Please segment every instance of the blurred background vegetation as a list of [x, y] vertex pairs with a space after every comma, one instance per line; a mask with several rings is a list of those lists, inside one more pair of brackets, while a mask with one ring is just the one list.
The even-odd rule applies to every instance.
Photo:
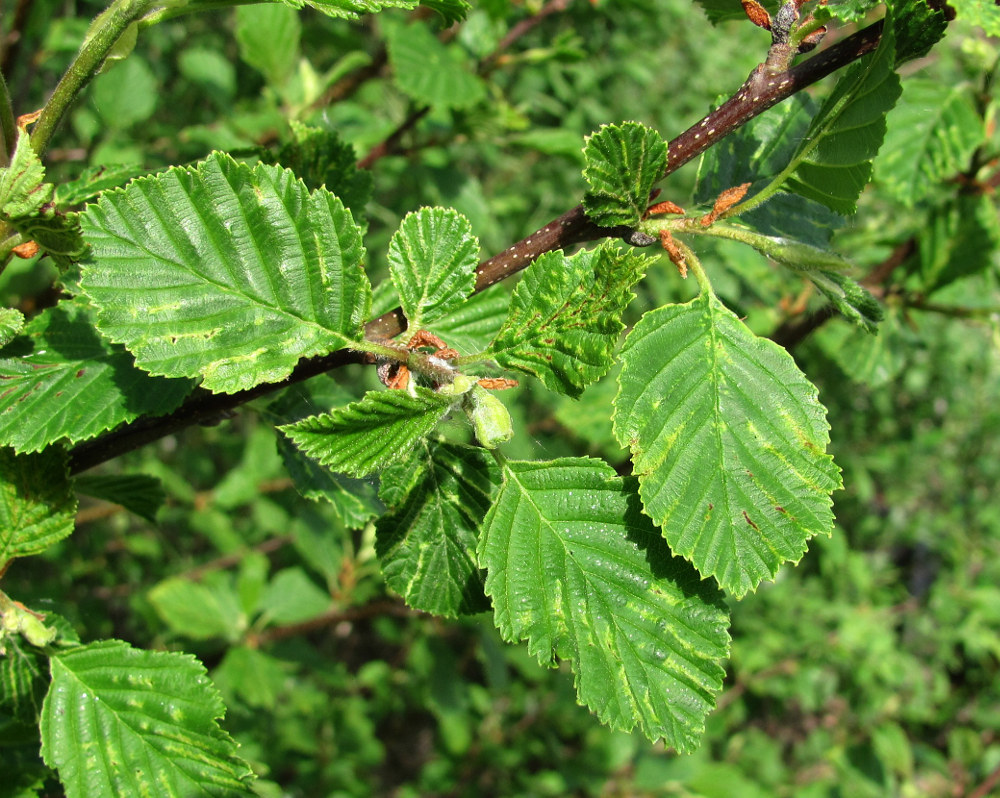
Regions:
[[[523, 648], [503, 645], [488, 615], [451, 623], [410, 611], [382, 585], [367, 517], [378, 507], [373, 483], [357, 483], [351, 506], [299, 498], [282, 465], [262, 402], [214, 426], [188, 430], [101, 468], [104, 473], [144, 473], [160, 478], [167, 498], [154, 523], [97, 501], [83, 505], [75, 535], [9, 572], [4, 589], [39, 610], [55, 597], [84, 640], [108, 637], [195, 653], [206, 665], [230, 707], [224, 724], [262, 778], [260, 793], [273, 796], [568, 795], [641, 796], [974, 796], [1000, 768], [1000, 343], [995, 315], [962, 319], [891, 305], [889, 319], [877, 346], [839, 320], [829, 321], [792, 351], [829, 410], [833, 452], [847, 484], [835, 497], [836, 532], [814, 542], [802, 562], [733, 607], [733, 647], [727, 683], [699, 753], [681, 758], [641, 738], [606, 730], [576, 703], [569, 670], [542, 671]], [[636, 118], [671, 138], [699, 119], [718, 98], [734, 91], [765, 52], [768, 35], [746, 23], [713, 28], [688, 0], [633, 0], [627, 3], [572, 2], [522, 37], [484, 70], [478, 97], [464, 107], [434, 107], [400, 138], [399, 151], [373, 162], [374, 198], [365, 210], [372, 275], [382, 275], [387, 239], [405, 213], [422, 205], [447, 204], [468, 215], [488, 257], [580, 201], [582, 137], [604, 123]], [[355, 24], [280, 6], [254, 6], [168, 21], [143, 31], [131, 56], [96, 79], [53, 143], [48, 160], [49, 180], [71, 179], [87, 166], [126, 164], [145, 170], [196, 160], [216, 148], [252, 157], [289, 139], [289, 117], [337, 131], [362, 159], [416, 109], [384, 58], [384, 45], [410, 18], [392, 10]], [[18, 114], [40, 107], [102, 5], [84, 0], [38, 0], [2, 9], [1, 29], [23, 31], [5, 50], [4, 70]], [[609, 434], [613, 374], [575, 401], [519, 388], [511, 457], [595, 453], [625, 467], [628, 459]], [[720, 246], [703, 256], [720, 295], [762, 335], [777, 329], [803, 287], [753, 253]], [[926, 208], [902, 208], [875, 182], [840, 236], [843, 251], [868, 272], [924, 227]], [[930, 57], [909, 66], [907, 77], [975, 86], [987, 107], [996, 43], [958, 24]], [[514, 23], [537, 11], [541, 3], [482, 0], [449, 41], [457, 58], [482, 63]], [[30, 312], [53, 301], [49, 265], [17, 262], [0, 279], [0, 300]], [[640, 287], [634, 318], [651, 304], [689, 299], [694, 292], [664, 257]], [[948, 286], [949, 307], [998, 306], [996, 250], [987, 271]], [[370, 372], [348, 368], [311, 394], [295, 388], [285, 400], [315, 403], [323, 392], [357, 396], [373, 384]], [[694, 163], [671, 177], [662, 195], [685, 205], [695, 187]], [[372, 75], [355, 86], [342, 82], [370, 66]], [[416, 22], [438, 32], [438, 19]]]

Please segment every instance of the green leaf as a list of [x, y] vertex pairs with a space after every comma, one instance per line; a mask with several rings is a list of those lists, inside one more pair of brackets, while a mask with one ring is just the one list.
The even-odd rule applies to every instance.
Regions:
[[120, 347], [112, 345], [98, 335], [94, 328], [93, 311], [79, 300], [66, 300], [34, 317], [22, 334], [0, 352], [0, 443], [12, 446], [19, 452], [39, 451], [55, 441], [78, 442], [141, 416], [161, 415], [175, 409], [191, 391], [193, 384], [186, 380], [169, 380], [152, 376], [135, 368], [132, 356]]
[[[894, 31], [896, 40], [896, 67], [909, 60], [923, 57], [945, 34], [948, 24], [946, 13], [946, 4], [940, 3], [937, 8], [931, 8], [932, 4], [926, 0], [892, 0], [891, 5]], [[1000, 24], [1000, 11], [995, 10], [995, 20]], [[986, 4], [972, 0], [978, 8]], [[963, 0], [958, 0], [957, 6]]]
[[299, 60], [299, 45], [301, 34], [301, 24], [298, 13], [292, 8], [275, 3], [260, 3], [262, 4], [240, 6], [236, 11], [236, 39], [239, 46], [240, 58], [263, 75], [268, 85], [275, 87], [281, 87], [293, 73]]
[[968, 168], [970, 157], [977, 147], [984, 143], [986, 135], [985, 124], [976, 111], [967, 85], [913, 78], [903, 83], [903, 100], [887, 117], [888, 131], [884, 147], [876, 163], [876, 177], [892, 197], [910, 208], [942, 190], [942, 183]]
[[480, 248], [478, 239], [473, 235], [469, 221], [457, 211], [444, 208], [423, 208], [407, 215], [389, 242], [388, 260], [390, 273], [397, 290], [410, 332], [414, 333], [449, 315], [461, 306], [474, 289]]
[[68, 478], [66, 454], [54, 448], [38, 454], [17, 455], [8, 448], [0, 448], [0, 565], [10, 559], [38, 553], [67, 536], [73, 531], [77, 502]]
[[875, 334], [884, 316], [884, 310], [881, 304], [862, 286], [849, 276], [838, 272], [820, 270], [809, 273], [808, 277], [842, 315], [856, 325], [871, 334]]
[[650, 259], [631, 250], [623, 251], [607, 245], [566, 257], [560, 251], [545, 253], [529, 266], [514, 292], [507, 319], [487, 353], [501, 366], [534, 375], [551, 390], [575, 396], [610, 369], [617, 340], [624, 327], [620, 318], [633, 296], [631, 288], [641, 278]]
[[279, 696], [284, 690], [289, 680], [282, 662], [258, 650], [242, 646], [228, 649], [222, 662], [213, 673], [213, 679], [224, 693], [228, 690], [235, 694], [250, 707], [271, 711], [275, 709]]
[[362, 477], [379, 470], [406, 453], [433, 429], [450, 409], [456, 397], [441, 395], [425, 388], [416, 387], [412, 395], [405, 391], [371, 391], [361, 400], [327, 414], [314, 416], [280, 428], [304, 453], [324, 466], [353, 476]]
[[271, 625], [284, 625], [300, 623], [319, 616], [330, 609], [332, 600], [330, 595], [318, 587], [300, 567], [285, 568], [274, 575], [260, 601], [264, 617]]
[[949, 0], [949, 4], [955, 8], [957, 19], [982, 28], [988, 36], [995, 37], [1000, 36], [1000, 8], [982, 0]]
[[[307, 499], [326, 500], [332, 505], [339, 519], [350, 529], [360, 528], [385, 509], [376, 497], [376, 489], [369, 482], [348, 478], [322, 466], [297, 448], [288, 437], [283, 435], [278, 437], [278, 449], [298, 492]], [[302, 384], [290, 387], [264, 411], [268, 421], [276, 426], [293, 423], [333, 407], [350, 402], [353, 396], [328, 375], [321, 375]]]
[[20, 333], [24, 325], [24, 316], [19, 310], [11, 308], [0, 308], [0, 348], [5, 346]]
[[654, 184], [662, 178], [667, 166], [667, 146], [658, 132], [638, 122], [626, 122], [619, 125], [605, 125], [585, 139], [584, 155], [586, 166], [583, 174], [589, 188], [584, 197], [584, 207], [588, 216], [601, 227], [612, 227], [620, 225], [634, 226], [640, 221], [649, 205], [650, 193]]
[[213, 574], [201, 583], [182, 578], [169, 578], [155, 585], [148, 593], [148, 600], [162, 620], [166, 623], [173, 633], [195, 640], [218, 638], [231, 642], [236, 641], [247, 628], [248, 620], [242, 609], [237, 593], [228, 574]]
[[[722, 191], [747, 182], [765, 185], [782, 172], [794, 155], [817, 110], [816, 102], [808, 95], [796, 94], [748, 122], [707, 150], [700, 158], [694, 200], [699, 204], [711, 203]], [[747, 194], [751, 197], [760, 189], [755, 184]]]
[[50, 205], [53, 195], [53, 185], [44, 182], [44, 168], [31, 146], [28, 134], [19, 127], [17, 144], [9, 167], [0, 169], [0, 220], [5, 220], [28, 240], [33, 240], [62, 267], [68, 267], [71, 259], [83, 253], [84, 246], [75, 214], [63, 214]]
[[[699, 163], [695, 201], [700, 204], [711, 204], [724, 190], [750, 182], [747, 198], [751, 199], [776, 181], [784, 181], [782, 174], [800, 145], [818, 106], [807, 96], [798, 94], [764, 113], [707, 151]], [[817, 247], [828, 247], [834, 230], [844, 224], [843, 217], [819, 203], [789, 193], [779, 192], [760, 205], [740, 215], [740, 222], [768, 236], [789, 238]]]
[[899, 78], [893, 70], [895, 49], [891, 26], [887, 26], [876, 52], [856, 63], [840, 80], [815, 117], [793, 159], [794, 171], [787, 184], [790, 189], [803, 196], [821, 203], [839, 213], [847, 215], [855, 212], [857, 198], [871, 177], [872, 160], [880, 148], [886, 129], [885, 115], [894, 105], [900, 93]]
[[869, 12], [880, 4], [883, 0], [829, 0], [822, 6], [817, 8], [817, 18], [824, 19], [834, 18], [847, 22], [855, 22], [863, 19]]
[[623, 480], [603, 461], [582, 458], [539, 462], [505, 462], [503, 487], [484, 523], [478, 556], [488, 571], [486, 589], [494, 603], [496, 624], [506, 640], [527, 639], [529, 651], [544, 665], [554, 665], [557, 658], [571, 660], [579, 699], [614, 729], [630, 730], [637, 725], [649, 739], [661, 738], [682, 753], [694, 749], [724, 678], [722, 662], [728, 652], [728, 615], [721, 594], [679, 557], [673, 557], [658, 531], [642, 513], [633, 480]]
[[[24, 643], [19, 637], [8, 637], [0, 641], [0, 652], [0, 718], [4, 719], [3, 727], [8, 727], [12, 721], [28, 727], [37, 726], [43, 700], [48, 685], [47, 672], [47, 657], [39, 650]], [[6, 769], [12, 764], [7, 759], [9, 744], [4, 746], [5, 776], [15, 771]]]
[[499, 470], [491, 457], [480, 449], [443, 443], [420, 443], [412, 459], [386, 469], [382, 476], [385, 501], [392, 497], [391, 509], [376, 522], [376, 549], [387, 585], [401, 595], [410, 607], [446, 617], [475, 613], [490, 609], [483, 591], [483, 575], [476, 556], [479, 526], [487, 512], [500, 481]]
[[630, 448], [646, 512], [661, 528], [673, 551], [689, 559], [703, 576], [714, 575], [723, 588], [739, 598], [765, 579], [773, 578], [782, 563], [800, 559], [811, 536], [832, 532], [831, 492], [841, 485], [839, 470], [825, 450], [829, 440], [825, 409], [817, 402], [817, 390], [798, 369], [790, 355], [774, 343], [754, 336], [716, 297], [706, 293], [686, 304], [667, 306], [646, 314], [627, 337], [623, 352], [619, 394], [615, 402], [614, 430], [619, 443]]
[[959, 194], [932, 211], [922, 233], [918, 238], [919, 265], [923, 292], [929, 295], [959, 279], [990, 270], [994, 253], [1000, 241], [1000, 227], [995, 206], [989, 197], [981, 194]]
[[49, 254], [61, 269], [69, 268], [77, 258], [83, 254], [86, 249], [81, 232], [77, 213], [63, 213], [47, 206], [41, 215], [11, 221], [11, 223], [25, 238], [36, 242], [42, 250]]
[[294, 119], [290, 121], [292, 141], [281, 148], [277, 157], [278, 163], [294, 172], [311, 191], [323, 186], [338, 197], [351, 212], [354, 219], [359, 222], [364, 218], [365, 208], [371, 197], [373, 179], [370, 171], [358, 169], [356, 165], [357, 158], [352, 146], [344, 142], [336, 132], [303, 124]]
[[422, 24], [394, 24], [384, 26], [389, 57], [399, 89], [414, 101], [434, 107], [455, 108], [467, 108], [475, 105], [486, 98], [486, 88], [481, 78], [474, 74], [463, 51], [455, 44], [445, 45]]
[[122, 641], [109, 640], [72, 648], [51, 658], [52, 685], [44, 702], [41, 726], [42, 756], [48, 765], [57, 769], [68, 798], [92, 798], [96, 796], [223, 796], [252, 795], [250, 769], [236, 754], [236, 744], [217, 724], [225, 709], [203, 666], [191, 655], [137, 650]]
[[77, 492], [117, 504], [151, 523], [156, 523], [156, 514], [165, 501], [165, 493], [159, 479], [143, 474], [117, 474], [115, 475], [85, 475], [74, 478], [74, 486]]
[[386, 8], [415, 8], [419, 0], [283, 0], [281, 1], [294, 8], [311, 7], [331, 17], [355, 19], [365, 14], [375, 14]]
[[122, 190], [107, 192], [83, 216], [91, 253], [83, 269], [82, 288], [99, 309], [98, 328], [113, 341], [126, 344], [140, 367], [155, 374], [178, 377], [202, 377], [205, 389], [229, 393], [286, 378], [300, 358], [327, 353], [361, 338], [370, 303], [370, 288], [363, 270], [364, 251], [356, 224], [339, 199], [321, 189], [311, 193], [290, 171], [260, 164], [252, 169], [216, 152], [195, 168], [173, 168], [158, 176], [138, 179]]
[[450, 26], [458, 22], [464, 21], [472, 7], [471, 3], [466, 0], [420, 0], [420, 5], [432, 9], [442, 17], [445, 26]]
[[914, 341], [908, 341], [899, 312], [891, 309], [880, 324], [876, 335], [860, 335], [855, 327], [839, 324], [827, 324], [818, 332], [817, 339], [821, 348], [838, 365], [845, 375], [855, 382], [874, 388], [883, 387], [900, 374], [906, 364], [906, 356], [913, 346]]
[[97, 77], [92, 88], [92, 104], [106, 126], [118, 130], [126, 129], [150, 118], [156, 110], [160, 94], [157, 77], [147, 61], [137, 53], [130, 53], [128, 58], [120, 58], [115, 68], [105, 71]]
[[44, 183], [45, 171], [41, 162], [31, 145], [28, 133], [22, 128], [18, 128], [18, 135], [16, 147], [8, 167], [0, 169], [0, 216], [9, 219], [19, 219], [37, 214], [45, 203], [51, 201], [53, 194], [53, 184]]

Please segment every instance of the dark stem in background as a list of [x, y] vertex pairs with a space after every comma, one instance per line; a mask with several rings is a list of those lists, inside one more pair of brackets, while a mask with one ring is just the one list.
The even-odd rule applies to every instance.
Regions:
[[[669, 165], [664, 178], [767, 109], [874, 50], [881, 37], [882, 25], [880, 21], [848, 37], [799, 65], [761, 80], [756, 71], [736, 94], [703, 119], [668, 144]], [[363, 355], [342, 350], [325, 356], [302, 361], [288, 378], [280, 383], [266, 384], [234, 394], [211, 394], [199, 389], [174, 412], [162, 417], [145, 417], [71, 449], [70, 472], [76, 474], [192, 425], [216, 422], [244, 403], [350, 363], [362, 362]], [[479, 266], [475, 291], [480, 291], [525, 268], [543, 253], [586, 242], [624, 235], [627, 231], [621, 228], [599, 228], [587, 218], [581, 206], [577, 206]], [[404, 331], [403, 315], [396, 309], [366, 324], [366, 337], [390, 339]]]

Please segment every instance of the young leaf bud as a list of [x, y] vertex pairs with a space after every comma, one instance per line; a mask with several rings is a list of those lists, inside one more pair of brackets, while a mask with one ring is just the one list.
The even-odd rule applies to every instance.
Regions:
[[492, 449], [513, 438], [513, 429], [510, 415], [503, 403], [495, 396], [479, 385], [475, 385], [467, 396], [465, 408], [472, 422], [477, 439], [484, 448]]

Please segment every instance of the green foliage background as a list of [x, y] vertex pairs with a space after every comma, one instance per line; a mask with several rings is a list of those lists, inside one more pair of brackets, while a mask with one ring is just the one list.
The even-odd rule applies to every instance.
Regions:
[[[447, 622], [411, 611], [385, 589], [369, 509], [380, 507], [373, 480], [354, 483], [351, 506], [307, 501], [295, 493], [269, 430], [265, 402], [218, 425], [189, 429], [103, 467], [100, 472], [157, 476], [167, 497], [155, 524], [101, 502], [84, 502], [76, 534], [10, 571], [3, 589], [35, 609], [57, 605], [84, 640], [115, 637], [145, 648], [191, 651], [204, 663], [229, 708], [223, 724], [259, 776], [261, 795], [412, 795], [943, 796], [971, 790], [1000, 765], [1000, 418], [1000, 352], [996, 317], [969, 323], [892, 306], [877, 340], [835, 319], [793, 350], [799, 366], [820, 387], [846, 489], [835, 494], [836, 533], [814, 539], [801, 563], [731, 606], [733, 643], [726, 687], [700, 750], [683, 757], [597, 724], [577, 700], [567, 668], [543, 672], [523, 647], [506, 645], [485, 615]], [[766, 48], [766, 35], [744, 23], [714, 28], [684, 0], [636, 0], [626, 5], [576, 3], [525, 38], [488, 81], [466, 88], [467, 104], [435, 107], [416, 127], [413, 156], [383, 158], [374, 170], [374, 199], [365, 210], [373, 275], [385, 274], [388, 239], [406, 213], [422, 205], [447, 204], [466, 214], [487, 255], [498, 251], [581, 198], [582, 138], [605, 122], [637, 119], [670, 137], [698, 119], [718, 96], [735, 90]], [[412, 86], [388, 76], [368, 81], [346, 101], [313, 106], [327, 85], [389, 41], [390, 58], [407, 13], [393, 10], [358, 23], [273, 5], [181, 18], [142, 31], [135, 53], [96, 80], [52, 145], [47, 179], [77, 174], [83, 165], [127, 164], [142, 172], [202, 158], [212, 148], [249, 152], [287, 140], [286, 115], [335, 129], [363, 156], [404, 118], [412, 103], [455, 88]], [[510, 458], [591, 454], [625, 462], [608, 421], [614, 374], [571, 401], [525, 385], [510, 402], [520, 434], [504, 449]], [[6, 76], [18, 109], [39, 107], [101, 5], [81, 1], [74, 16], [60, 16], [62, 2], [35, 2], [19, 59]], [[875, 265], [898, 242], [923, 229], [934, 197], [913, 202], [876, 170], [876, 181], [838, 242], [859, 265]], [[760, 256], [713, 244], [712, 279], [721, 297], [761, 335], [773, 330], [789, 286]], [[968, 86], [979, 102], [991, 102], [981, 77], [996, 66], [980, 31], [959, 27], [905, 81]], [[518, 10], [502, 0], [479, 3], [457, 36], [454, 53], [470, 60], [491, 51]], [[21, 775], [0, 784], [0, 794], [15, 795], [43, 776], [35, 741], [10, 736], [19, 726], [0, 717], [6, 769]], [[989, 268], [934, 295], [942, 306], [997, 305], [998, 255], [982, 248]], [[690, 299], [693, 290], [664, 257], [649, 268], [634, 309]], [[17, 262], [0, 279], [2, 302], [29, 310], [43, 302], [51, 279]], [[376, 385], [369, 368], [339, 371], [328, 392], [348, 402]], [[666, 192], [683, 204], [695, 188], [694, 164], [670, 178]], [[284, 400], [316, 413], [330, 406], [302, 388], [292, 388]], [[257, 15], [267, 18], [268, 42], [253, 41]]]

